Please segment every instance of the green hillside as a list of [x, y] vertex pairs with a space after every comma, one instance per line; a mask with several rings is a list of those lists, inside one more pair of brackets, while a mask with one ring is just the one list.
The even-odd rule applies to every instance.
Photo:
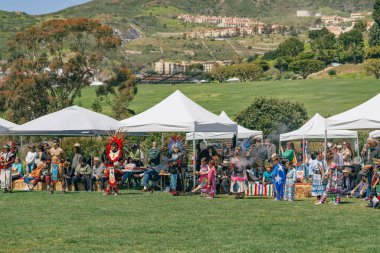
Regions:
[[66, 9], [56, 13], [38, 16], [31, 16], [24, 14], [19, 15], [14, 13], [0, 12], [0, 56], [6, 45], [6, 41], [16, 32], [46, 19], [53, 18], [88, 17], [99, 19], [122, 32], [128, 31], [131, 27], [137, 30], [142, 37], [125, 46], [125, 56], [128, 61], [140, 65], [146, 65], [161, 58], [173, 60], [198, 60], [243, 58], [251, 54], [262, 53], [275, 47], [285, 38], [281, 36], [272, 36], [268, 38], [259, 37], [251, 38], [237, 38], [226, 41], [196, 40], [181, 40], [181, 32], [206, 27], [207, 25], [181, 23], [176, 17], [181, 13], [246, 17], [257, 18], [269, 23], [277, 23], [302, 27], [314, 22], [315, 18], [296, 18], [296, 10], [306, 10], [322, 12], [326, 14], [339, 14], [347, 17], [351, 11], [357, 11], [372, 10], [373, 0], [254, 0], [130, 0], [95, 0], [88, 3]]
[[[352, 80], [348, 79], [340, 80], [328, 80], [304, 80], [282, 81], [265, 81], [249, 83], [200, 84], [160, 85], [138, 85], [138, 94], [130, 106], [137, 114], [151, 107], [178, 89], [205, 108], [217, 114], [224, 110], [232, 117], [238, 112], [246, 108], [253, 100], [256, 96], [264, 96], [279, 97], [297, 101], [304, 103], [310, 116], [318, 112], [325, 116], [330, 116], [351, 108], [367, 100], [380, 92], [380, 85], [379, 80]], [[90, 87], [82, 90], [82, 97], [75, 100], [76, 104], [90, 109], [95, 97], [95, 87]], [[112, 115], [110, 108], [104, 101], [102, 103], [103, 109], [102, 113]]]

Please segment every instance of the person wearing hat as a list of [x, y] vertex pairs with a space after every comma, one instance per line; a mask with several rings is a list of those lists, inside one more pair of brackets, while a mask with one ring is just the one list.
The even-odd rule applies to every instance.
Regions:
[[81, 151], [81, 145], [79, 143], [75, 143], [73, 147], [74, 147], [74, 155], [71, 161], [71, 165], [72, 169], [74, 169], [75, 170], [80, 163], [80, 159], [84, 160], [84, 157]]
[[94, 184], [96, 181], [100, 181], [101, 183], [101, 191], [103, 192], [105, 189], [105, 183], [107, 179], [104, 175], [104, 172], [106, 168], [104, 164], [102, 163], [100, 158], [98, 157], [94, 157], [93, 160], [93, 164], [92, 171], [90, 179], [90, 191], [94, 191]]
[[26, 166], [26, 170], [27, 174], [31, 173], [34, 168], [36, 167], [36, 163], [37, 153], [35, 150], [35, 146], [31, 144], [28, 145], [28, 150], [27, 154], [25, 158]]
[[77, 165], [74, 173], [73, 182], [75, 190], [75, 191], [79, 191], [78, 182], [80, 181], [83, 185], [86, 191], [88, 191], [88, 184], [90, 177], [91, 173], [91, 169], [89, 165], [86, 162], [83, 156], [79, 158], [79, 164]]
[[358, 198], [365, 198], [366, 196], [366, 192], [369, 187], [368, 180], [367, 181], [368, 170], [364, 169], [359, 172], [359, 177], [361, 177], [361, 179], [358, 185], [356, 185], [352, 191], [351, 191], [349, 196], [352, 196]]
[[[370, 137], [370, 138], [367, 139], [367, 145], [364, 146], [362, 151], [361, 154], [363, 158], [364, 156], [364, 169], [368, 170], [367, 177], [367, 181], [370, 183], [373, 175], [373, 168], [374, 162], [373, 158], [378, 159], [380, 158], [380, 149], [376, 139]], [[366, 198], [369, 198], [371, 194], [371, 190], [369, 186], [366, 193]]]
[[63, 159], [64, 154], [64, 150], [60, 147], [60, 143], [59, 139], [54, 139], [53, 142], [53, 147], [50, 148], [49, 151], [51, 157], [55, 156], [58, 157], [59, 160]]
[[3, 189], [4, 193], [13, 191], [12, 190], [12, 184], [11, 167], [15, 160], [15, 155], [11, 150], [9, 145], [3, 145], [3, 150], [0, 157], [0, 179], [1, 183], [0, 188]]
[[45, 152], [48, 153], [50, 148], [50, 145], [48, 141], [43, 141], [42, 144]]

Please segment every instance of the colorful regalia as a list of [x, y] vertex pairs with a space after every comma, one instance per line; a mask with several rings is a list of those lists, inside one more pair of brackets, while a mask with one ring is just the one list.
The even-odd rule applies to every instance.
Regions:
[[178, 178], [181, 183], [182, 181], [182, 175], [181, 171], [182, 165], [185, 161], [184, 162], [185, 152], [185, 148], [184, 146], [182, 137], [178, 136], [173, 136], [170, 140], [168, 144], [169, 155], [168, 164], [170, 176], [170, 193], [175, 196], [178, 195], [178, 191], [182, 191], [183, 189], [182, 183], [179, 185], [177, 184], [178, 180]]
[[323, 184], [323, 174], [327, 168], [327, 164], [325, 161], [321, 160], [313, 160], [310, 165], [309, 170], [309, 174], [312, 178], [312, 196], [321, 196], [325, 193], [325, 188]]
[[110, 136], [107, 145], [106, 144], [106, 149], [103, 154], [102, 158], [103, 162], [106, 167], [113, 167], [113, 166], [115, 162], [120, 162], [118, 163], [123, 164], [125, 157], [123, 147], [123, 143], [125, 136], [123, 133], [116, 133], [112, 136]]
[[282, 200], [284, 197], [284, 184], [286, 176], [285, 177], [285, 172], [282, 166], [278, 163], [279, 164], [274, 165], [273, 170], [273, 175], [274, 193], [276, 200]]
[[284, 200], [293, 201], [295, 197], [295, 186], [297, 175], [296, 169], [292, 167], [291, 171], [290, 169], [286, 175], [285, 189], [284, 196]]
[[340, 202], [340, 197], [343, 187], [343, 174], [341, 168], [342, 167], [336, 167], [335, 163], [333, 165], [330, 169], [328, 177], [328, 182], [326, 186], [326, 189], [322, 197], [321, 202], [321, 204], [325, 202], [328, 196], [335, 198], [335, 204], [339, 204]]
[[119, 194], [118, 181], [118, 177], [119, 179], [122, 175], [122, 172], [118, 169], [117, 168], [119, 167], [114, 166], [116, 167], [109, 167], [105, 170], [104, 175], [107, 179], [108, 177], [108, 184], [106, 190], [105, 189], [106, 193], [103, 195], [111, 195], [113, 191], [115, 195], [117, 195]]
[[235, 194], [236, 199], [237, 198], [241, 198], [245, 197], [245, 193], [247, 189], [248, 185], [247, 173], [247, 169], [250, 165], [249, 161], [244, 159], [238, 159], [234, 158], [233, 160], [232, 158], [231, 164], [233, 167], [233, 171], [231, 175], [231, 182], [230, 191]]

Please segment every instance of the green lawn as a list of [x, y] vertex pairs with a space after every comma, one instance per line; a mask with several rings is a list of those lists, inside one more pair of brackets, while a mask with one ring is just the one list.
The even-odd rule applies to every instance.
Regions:
[[[268, 96], [281, 97], [304, 103], [310, 116], [317, 112], [327, 116], [342, 112], [366, 101], [380, 92], [380, 80], [335, 80], [306, 80], [284, 81], [266, 81], [247, 83], [207, 84], [184, 84], [172, 86], [170, 85], [138, 85], [138, 93], [131, 106], [138, 114], [159, 102], [174, 91], [178, 89], [195, 101], [207, 109], [218, 114], [223, 110], [232, 116], [244, 109], [258, 96]], [[77, 104], [90, 108], [95, 96], [95, 88], [91, 87], [82, 91], [82, 97], [76, 100]], [[111, 114], [110, 108], [104, 104], [103, 113]]]
[[82, 192], [63, 195], [57, 192], [53, 195], [49, 195], [45, 192], [18, 192], [11, 194], [0, 193], [0, 252], [306, 252], [379, 252], [380, 248], [379, 240], [380, 230], [379, 221], [380, 211], [364, 207], [365, 203], [359, 200], [343, 199], [344, 203], [338, 206], [327, 204], [323, 206], [315, 206], [312, 199], [298, 200], [293, 203], [277, 202], [270, 199], [249, 198], [245, 200], [236, 200], [231, 196], [218, 196], [214, 199], [204, 199], [197, 196], [173, 197], [166, 193], [141, 193], [137, 191], [123, 191], [121, 196], [102, 196], [100, 192], [94, 193]]

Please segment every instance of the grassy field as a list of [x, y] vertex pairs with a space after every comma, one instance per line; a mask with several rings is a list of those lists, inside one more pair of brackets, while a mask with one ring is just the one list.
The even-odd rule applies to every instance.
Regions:
[[[284, 81], [267, 81], [248, 83], [206, 84], [184, 84], [172, 86], [173, 85], [138, 85], [138, 93], [131, 105], [132, 109], [139, 113], [149, 108], [162, 100], [176, 90], [180, 90], [186, 95], [207, 109], [218, 114], [223, 110], [232, 116], [244, 109], [258, 96], [267, 96], [280, 97], [304, 103], [308, 111], [310, 117], [318, 112], [325, 116], [336, 114], [362, 103], [380, 92], [380, 81], [376, 80], [332, 80], [306, 80]], [[91, 87], [82, 91], [82, 97], [76, 100], [76, 104], [90, 108], [95, 96], [95, 88]], [[110, 108], [103, 101], [103, 113], [107, 114], [111, 114]]]
[[359, 200], [344, 199], [342, 204], [338, 206], [327, 204], [323, 206], [315, 206], [312, 199], [299, 200], [292, 203], [276, 202], [270, 199], [251, 198], [244, 200], [234, 200], [232, 196], [219, 196], [213, 200], [192, 196], [173, 197], [166, 193], [141, 193], [137, 191], [127, 190], [119, 196], [103, 196], [99, 193], [80, 192], [63, 195], [59, 193], [50, 196], [45, 192], [18, 192], [6, 195], [0, 192], [0, 238], [1, 252], [306, 252], [379, 252], [380, 246], [378, 238], [380, 227], [378, 223], [380, 211], [364, 207], [365, 203]]

